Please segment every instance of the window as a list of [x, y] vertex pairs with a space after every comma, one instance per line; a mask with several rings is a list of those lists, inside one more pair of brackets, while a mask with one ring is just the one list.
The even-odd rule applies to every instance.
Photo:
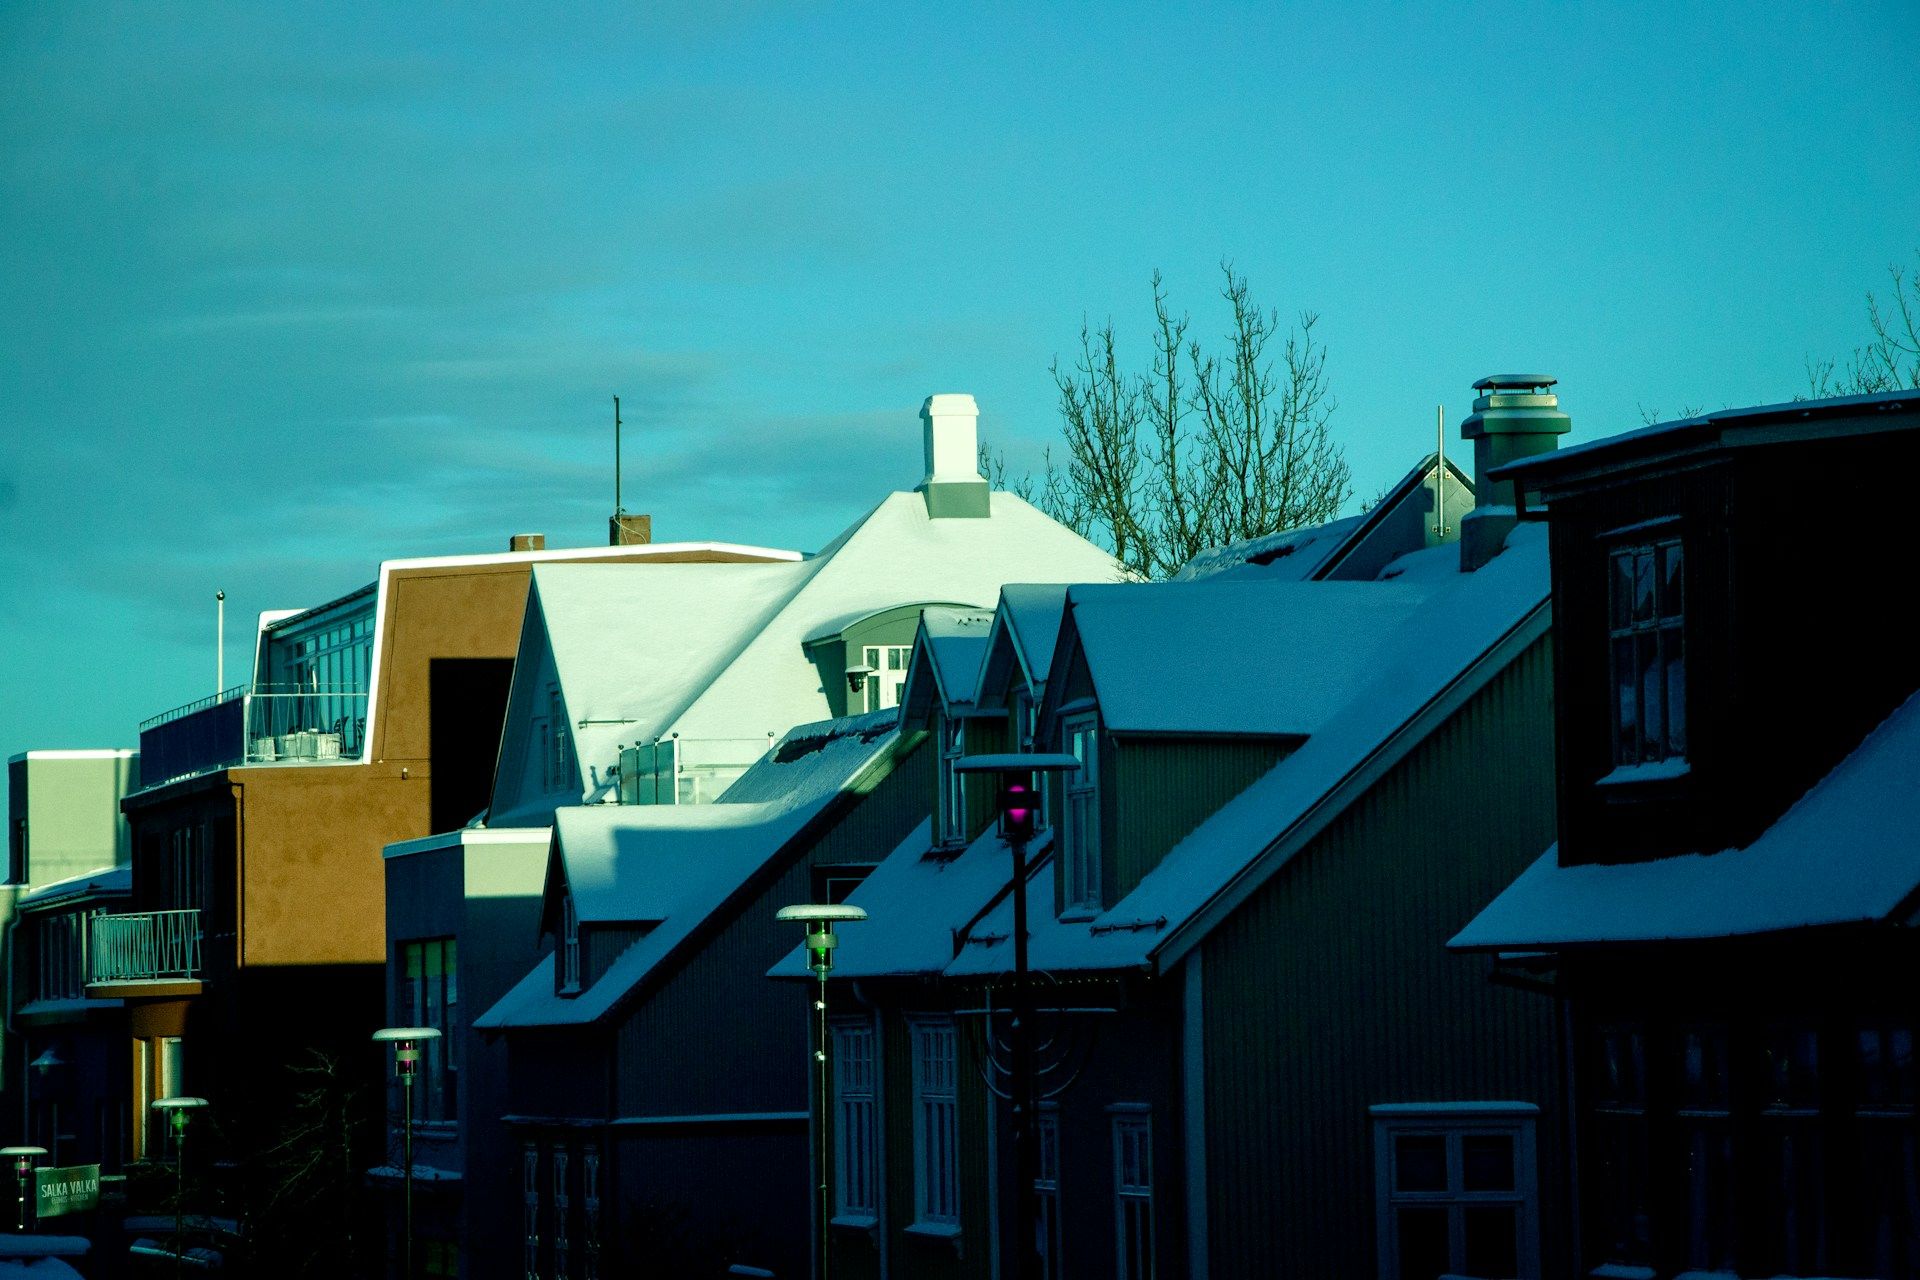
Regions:
[[582, 1280], [600, 1280], [600, 1229], [601, 1223], [600, 1152], [597, 1144], [587, 1144], [582, 1153], [582, 1233], [583, 1257]]
[[1155, 1270], [1150, 1118], [1144, 1109], [1115, 1114], [1112, 1123], [1115, 1205], [1116, 1273], [1120, 1280], [1151, 1280]]
[[1061, 1256], [1062, 1229], [1059, 1198], [1060, 1182], [1059, 1116], [1052, 1104], [1044, 1103], [1036, 1118], [1037, 1169], [1032, 1188], [1035, 1201], [1034, 1219], [1037, 1251], [1041, 1261], [1041, 1280], [1060, 1280], [1063, 1275]]
[[1485, 1279], [1539, 1276], [1538, 1212], [1534, 1124], [1538, 1109], [1528, 1103], [1447, 1104], [1373, 1107], [1379, 1273], [1383, 1280], [1433, 1280], [1444, 1275]]
[[1819, 1040], [1811, 1025], [1769, 1027], [1764, 1036], [1765, 1069], [1758, 1126], [1764, 1174], [1759, 1183], [1764, 1198], [1756, 1222], [1763, 1237], [1768, 1270], [1794, 1275], [1833, 1274], [1829, 1267], [1824, 1145], [1819, 1110]]
[[553, 1234], [554, 1276], [568, 1278], [571, 1274], [569, 1251], [568, 1221], [570, 1210], [570, 1198], [568, 1192], [569, 1151], [564, 1147], [556, 1147], [551, 1154], [553, 1197]]
[[1680, 1064], [1676, 1112], [1685, 1168], [1683, 1219], [1686, 1263], [1698, 1270], [1731, 1270], [1735, 1267], [1734, 1229], [1738, 1219], [1736, 1211], [1728, 1033], [1724, 1027], [1683, 1027], [1678, 1037]]
[[1874, 1276], [1910, 1278], [1920, 1275], [1920, 1187], [1915, 1138], [1916, 1098], [1916, 1059], [1913, 1027], [1903, 1021], [1861, 1023], [1855, 1030], [1857, 1119], [1860, 1136], [1857, 1185], [1865, 1195], [1862, 1211], [1867, 1233], [1866, 1256]]
[[936, 842], [943, 845], [964, 844], [968, 836], [965, 798], [964, 775], [956, 768], [963, 754], [962, 737], [962, 721], [951, 716], [942, 719], [940, 734], [940, 780], [938, 802]]
[[1606, 1261], [1626, 1265], [1644, 1265], [1651, 1260], [1652, 1230], [1647, 1198], [1650, 1166], [1645, 1035], [1638, 1026], [1621, 1025], [1600, 1027], [1595, 1039], [1595, 1062], [1588, 1091], [1591, 1099], [1589, 1123], [1596, 1173], [1589, 1192], [1598, 1255]]
[[1099, 838], [1098, 753], [1095, 717], [1086, 715], [1068, 718], [1065, 723], [1066, 749], [1080, 761], [1079, 769], [1066, 774], [1064, 823], [1063, 904], [1068, 912], [1098, 911], [1102, 905]]
[[568, 756], [568, 736], [564, 705], [557, 684], [549, 684], [547, 692], [547, 715], [544, 720], [543, 747], [543, 786], [547, 792], [562, 790], [571, 784], [573, 777]]
[[958, 1138], [955, 1028], [948, 1019], [922, 1019], [911, 1022], [913, 1106], [913, 1137], [916, 1228], [933, 1228], [943, 1233], [957, 1233], [959, 1227]]
[[453, 1042], [458, 1029], [457, 943], [452, 938], [402, 943], [398, 1003], [402, 1025], [434, 1027], [442, 1032], [439, 1038], [427, 1040], [422, 1048], [415, 1116], [419, 1122], [442, 1123], [458, 1119], [458, 1077]]
[[835, 1108], [833, 1119], [836, 1152], [835, 1197], [836, 1221], [870, 1226], [878, 1217], [878, 1128], [876, 1084], [875, 1029], [869, 1021], [840, 1021], [831, 1026]]
[[1683, 760], [1687, 749], [1686, 673], [1684, 660], [1683, 555], [1681, 539], [1673, 538], [1641, 545], [1614, 548], [1609, 554], [1610, 652], [1613, 759], [1618, 767]]
[[873, 711], [898, 706], [912, 655], [912, 645], [864, 646], [864, 665], [872, 669], [866, 683], [866, 710]]
[[[1030, 689], [1021, 686], [1014, 694], [1013, 719], [1017, 751], [1034, 751], [1037, 729], [1037, 709]], [[1053, 775], [1042, 771], [1038, 776], [1041, 802], [1035, 814], [1035, 832], [1049, 829]]]
[[84, 996], [87, 976], [82, 970], [85, 912], [64, 912], [41, 916], [36, 928], [39, 961], [35, 996], [42, 1000], [77, 999]]
[[560, 991], [576, 993], [581, 989], [581, 966], [579, 924], [574, 900], [569, 889], [562, 896], [561, 964]]
[[540, 1273], [540, 1236], [541, 1196], [539, 1174], [539, 1149], [535, 1143], [529, 1142], [523, 1145], [523, 1213], [524, 1235], [524, 1268], [525, 1280], [542, 1280]]

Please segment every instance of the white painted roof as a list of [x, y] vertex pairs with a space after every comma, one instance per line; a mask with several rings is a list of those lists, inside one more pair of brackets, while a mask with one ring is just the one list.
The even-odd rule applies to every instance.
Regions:
[[1551, 848], [1448, 944], [1458, 948], [1547, 950], [1584, 944], [1720, 938], [1805, 928], [1887, 920], [1920, 885], [1920, 692], [1911, 697], [1752, 843], [1742, 848], [1616, 865], [1559, 865], [1557, 847]]
[[1204, 551], [1194, 557], [1174, 575], [1173, 582], [1195, 582], [1227, 575], [1236, 578], [1252, 577], [1269, 581], [1304, 581], [1345, 543], [1346, 538], [1366, 520], [1365, 513], [1300, 528], [1272, 533]]
[[575, 996], [555, 992], [554, 956], [548, 956], [473, 1024], [482, 1028], [582, 1025], [599, 1019], [745, 884], [849, 784], [890, 749], [896, 740], [892, 710], [796, 728], [714, 804], [678, 806], [591, 806], [562, 808], [555, 813], [555, 845], [581, 924], [622, 923], [650, 926], [596, 982]]

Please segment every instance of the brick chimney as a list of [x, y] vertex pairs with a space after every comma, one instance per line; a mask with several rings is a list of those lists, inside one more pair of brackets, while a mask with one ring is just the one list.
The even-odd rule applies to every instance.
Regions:
[[510, 535], [510, 552], [522, 552], [539, 551], [545, 549], [545, 535], [541, 533], [522, 533]]
[[929, 514], [933, 518], [983, 518], [991, 516], [990, 488], [978, 469], [977, 405], [972, 395], [947, 393], [930, 395], [921, 408], [927, 473], [919, 488], [925, 498]]
[[1496, 556], [1518, 520], [1513, 482], [1490, 480], [1488, 472], [1512, 461], [1554, 450], [1559, 436], [1571, 430], [1571, 418], [1559, 410], [1557, 396], [1548, 389], [1556, 385], [1556, 378], [1533, 374], [1492, 375], [1475, 382], [1474, 389], [1480, 393], [1462, 427], [1462, 436], [1474, 445], [1474, 508], [1460, 523], [1461, 570], [1470, 573]]

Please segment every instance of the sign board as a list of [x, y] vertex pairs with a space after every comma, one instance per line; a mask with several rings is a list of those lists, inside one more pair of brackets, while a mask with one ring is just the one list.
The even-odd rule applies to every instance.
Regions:
[[44, 1167], [34, 1170], [36, 1217], [42, 1219], [95, 1209], [98, 1205], [100, 1188], [100, 1166], [96, 1164], [62, 1167]]

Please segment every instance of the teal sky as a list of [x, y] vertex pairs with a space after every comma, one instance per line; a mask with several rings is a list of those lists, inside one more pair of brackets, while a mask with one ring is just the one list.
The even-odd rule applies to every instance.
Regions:
[[1776, 401], [1805, 390], [1807, 357], [1843, 353], [1865, 339], [1864, 296], [1920, 247], [1920, 5], [1293, 6], [554, 5], [505, 17], [454, 5], [32, 5], [0, 0], [0, 742], [0, 750], [133, 744], [138, 720], [213, 690], [213, 591], [230, 596], [229, 678], [243, 678], [254, 613], [320, 602], [371, 578], [380, 558], [501, 549], [512, 531], [543, 530], [553, 545], [602, 542], [611, 497], [610, 394], [621, 394], [629, 425], [628, 507], [654, 513], [656, 535], [817, 547], [884, 491], [919, 479], [918, 403], [930, 391], [974, 392], [987, 439], [1026, 463], [1058, 428], [1048, 362], [1073, 343], [1082, 316], [1114, 317], [1139, 353], [1155, 267], [1203, 333], [1221, 329], [1216, 264], [1230, 256], [1270, 306], [1318, 310], [1357, 491], [1372, 494], [1429, 446], [1435, 402], [1457, 423], [1477, 376], [1518, 369], [1556, 374], [1579, 440], [1640, 425], [1642, 411]]

